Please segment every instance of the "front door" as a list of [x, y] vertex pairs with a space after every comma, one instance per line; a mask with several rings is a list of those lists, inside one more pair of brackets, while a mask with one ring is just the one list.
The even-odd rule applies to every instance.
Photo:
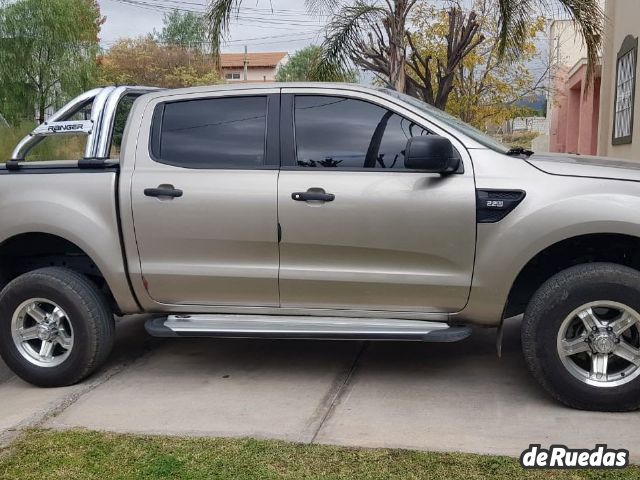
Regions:
[[279, 94], [258, 94], [250, 95], [239, 93], [232, 97], [226, 96], [200, 98], [171, 96], [148, 107], [154, 112], [149, 142], [139, 142], [131, 188], [134, 225], [143, 279], [149, 296], [158, 304], [278, 306], [278, 253], [277, 208], [278, 149], [277, 126], [279, 111]]
[[317, 94], [282, 95], [282, 153], [283, 165], [279, 181], [278, 210], [282, 233], [280, 248], [280, 297], [282, 307], [330, 308], [364, 310], [450, 312], [462, 309], [466, 303], [471, 284], [476, 232], [474, 179], [470, 163], [464, 154], [464, 172], [444, 176], [405, 169], [403, 154], [407, 140], [413, 136], [431, 134], [429, 130], [381, 101]]

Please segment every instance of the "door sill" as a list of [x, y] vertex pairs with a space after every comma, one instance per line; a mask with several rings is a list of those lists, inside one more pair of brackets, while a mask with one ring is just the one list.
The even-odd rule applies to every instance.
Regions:
[[467, 338], [471, 333], [471, 326], [451, 326], [442, 322], [411, 320], [331, 317], [252, 315], [206, 314], [193, 314], [189, 315], [173, 315], [148, 320], [144, 326], [150, 335], [158, 337], [209, 337], [242, 338], [313, 339], [338, 340], [387, 340], [433, 342], [454, 342]]
[[222, 305], [216, 306], [163, 304], [155, 303], [146, 306], [144, 311], [169, 314], [225, 314], [266, 315], [328, 317], [363, 318], [397, 319], [416, 320], [428, 320], [438, 322], [445, 322], [449, 320], [452, 313], [437, 311], [429, 312], [407, 311], [369, 310], [289, 307], [244, 306], [232, 305]]

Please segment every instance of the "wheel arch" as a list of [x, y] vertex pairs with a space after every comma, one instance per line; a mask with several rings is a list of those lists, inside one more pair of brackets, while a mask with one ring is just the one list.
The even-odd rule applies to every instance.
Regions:
[[512, 283], [506, 301], [503, 317], [508, 318], [523, 313], [529, 301], [538, 288], [554, 275], [572, 266], [596, 262], [606, 262], [618, 264], [640, 270], [640, 237], [633, 235], [621, 233], [588, 233], [574, 236], [557, 241], [547, 246], [532, 257], [527, 262], [519, 271]]
[[21, 274], [40, 268], [51, 266], [59, 266], [71, 269], [88, 277], [105, 293], [115, 312], [120, 310], [117, 299], [112, 288], [113, 278], [107, 278], [103, 272], [109, 271], [96, 255], [84, 242], [69, 238], [69, 236], [45, 231], [27, 231], [20, 233], [16, 233], [0, 241], [0, 285], [3, 286]]

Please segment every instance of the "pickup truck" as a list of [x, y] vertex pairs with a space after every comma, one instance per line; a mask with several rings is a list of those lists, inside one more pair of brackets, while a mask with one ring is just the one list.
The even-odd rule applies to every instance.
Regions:
[[[114, 340], [114, 315], [149, 313], [146, 329], [153, 336], [246, 337], [450, 342], [465, 339], [475, 327], [496, 327], [499, 339], [504, 323], [520, 315], [524, 358], [534, 378], [556, 399], [574, 408], [622, 412], [640, 407], [640, 163], [576, 155], [538, 155], [524, 149], [510, 149], [452, 116], [396, 91], [344, 84], [262, 84], [163, 90], [140, 87], [108, 87], [92, 90], [71, 101], [21, 142], [0, 170], [0, 354], [19, 377], [38, 386], [64, 386], [83, 380], [107, 358]], [[37, 143], [61, 135], [86, 136], [84, 157], [76, 160], [29, 162], [28, 154]], [[131, 111], [121, 113], [127, 100]]]

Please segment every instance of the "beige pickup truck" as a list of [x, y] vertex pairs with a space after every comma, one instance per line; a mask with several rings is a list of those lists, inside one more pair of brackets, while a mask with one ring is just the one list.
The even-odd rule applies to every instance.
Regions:
[[[156, 336], [248, 337], [452, 342], [468, 337], [472, 326], [502, 328], [504, 322], [521, 314], [524, 357], [534, 377], [556, 399], [575, 408], [618, 411], [640, 407], [640, 163], [583, 156], [536, 155], [524, 149], [509, 149], [462, 122], [413, 98], [388, 90], [343, 84], [247, 84], [232, 86], [163, 90], [138, 87], [104, 87], [77, 97], [23, 140], [0, 170], [0, 352], [7, 365], [26, 381], [45, 387], [68, 385], [84, 379], [107, 358], [114, 339], [114, 316], [148, 312], [147, 332]], [[85, 135], [84, 158], [67, 161], [29, 162], [29, 152], [39, 142], [60, 135]]]

